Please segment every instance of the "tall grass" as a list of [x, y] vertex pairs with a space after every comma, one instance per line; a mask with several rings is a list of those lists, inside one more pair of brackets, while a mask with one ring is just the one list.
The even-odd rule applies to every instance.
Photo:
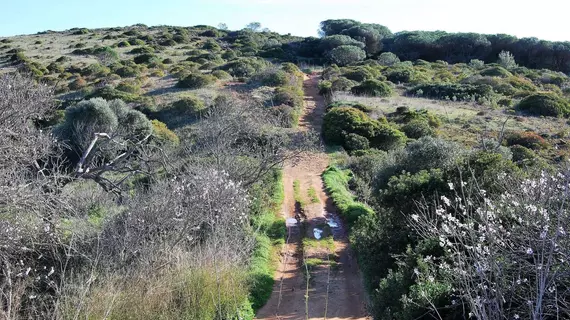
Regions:
[[[183, 264], [156, 274], [139, 274], [127, 277], [106, 278], [99, 280], [89, 288], [88, 285], [73, 287], [63, 301], [62, 319], [252, 319], [254, 315], [248, 300], [247, 279], [245, 269], [231, 267], [213, 272], [216, 267], [204, 265], [197, 268]], [[90, 294], [84, 295], [87, 289]]]
[[361, 215], [373, 215], [374, 213], [370, 207], [362, 203], [355, 201], [355, 196], [350, 191], [348, 185], [350, 178], [350, 170], [342, 170], [334, 166], [329, 166], [323, 173], [322, 175], [326, 189], [338, 209], [340, 214], [350, 227], [354, 224]]

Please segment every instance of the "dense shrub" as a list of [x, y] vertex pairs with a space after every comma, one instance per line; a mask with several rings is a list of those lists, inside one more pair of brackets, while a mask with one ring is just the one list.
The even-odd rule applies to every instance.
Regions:
[[524, 132], [511, 132], [507, 134], [505, 138], [509, 146], [519, 145], [530, 149], [537, 150], [542, 149], [547, 147], [548, 145], [547, 141], [542, 137], [536, 133], [531, 131], [526, 131]]
[[156, 51], [152, 48], [147, 46], [143, 46], [141, 47], [135, 48], [128, 52], [130, 54], [152, 54]]
[[257, 72], [261, 71], [261, 70], [269, 65], [269, 63], [263, 59], [249, 58], [239, 58], [217, 68], [226, 71], [235, 77], [247, 77], [251, 76]]
[[214, 76], [195, 73], [193, 73], [181, 79], [177, 84], [178, 87], [182, 88], [197, 89], [202, 88], [215, 83], [216, 79]]
[[86, 96], [86, 99], [98, 98], [98, 97], [102, 98], [106, 100], [114, 100], [118, 99], [127, 102], [142, 102], [145, 98], [138, 95], [125, 92], [117, 90], [109, 86], [105, 86], [96, 90], [90, 94]]
[[97, 132], [104, 132], [110, 135], [119, 131], [135, 139], [140, 139], [145, 137], [152, 132], [151, 124], [143, 113], [129, 108], [120, 100], [107, 101], [101, 98], [96, 98], [82, 101], [76, 105], [66, 109], [65, 120], [62, 124], [55, 128], [54, 132], [61, 140], [68, 141], [75, 151], [83, 151], [93, 138], [93, 134]]
[[564, 117], [570, 115], [570, 104], [564, 99], [557, 96], [553, 94], [547, 93], [538, 93], [529, 96], [523, 99], [518, 105], [519, 110], [527, 112], [532, 115], [543, 116]]
[[128, 47], [132, 45], [127, 41], [125, 40], [123, 41], [119, 41], [121, 42], [117, 43], [117, 47], [123, 48], [121, 47]]
[[334, 102], [329, 104], [326, 108], [327, 111], [333, 108], [338, 107], [351, 107], [359, 110], [365, 112], [369, 112], [373, 110], [374, 109], [361, 103], [356, 102], [352, 101], [336, 101]]
[[479, 73], [483, 76], [499, 77], [504, 78], [512, 77], [513, 76], [511, 72], [510, 72], [504, 68], [499, 66], [495, 66], [484, 70]]
[[358, 84], [357, 82], [350, 80], [344, 77], [338, 77], [332, 81], [332, 85], [331, 90], [335, 92], [340, 91], [349, 91], [350, 89]]
[[125, 80], [118, 84], [116, 88], [117, 90], [133, 94], [140, 94], [141, 89], [140, 84], [138, 81], [132, 80]]
[[329, 110], [326, 114], [323, 121], [323, 136], [327, 143], [339, 145], [345, 145], [345, 136], [350, 133], [354, 133], [367, 138], [370, 139], [374, 137], [380, 125], [377, 121], [372, 119], [365, 113], [355, 108], [349, 107], [336, 107]]
[[148, 64], [159, 61], [159, 59], [156, 55], [152, 54], [140, 54], [142, 55], [138, 55], [132, 60], [137, 64]]
[[412, 69], [406, 68], [397, 68], [391, 71], [390, 71], [386, 74], [386, 78], [390, 81], [396, 83], [406, 83], [411, 82], [414, 78], [414, 72]]
[[398, 148], [406, 144], [407, 139], [405, 134], [388, 124], [380, 124], [376, 130], [372, 138], [370, 143], [371, 147], [377, 148], [386, 151]]
[[321, 39], [320, 44], [320, 48], [323, 52], [327, 52], [336, 48], [340, 46], [347, 45], [354, 46], [364, 50], [365, 44], [350, 37], [346, 35], [333, 35], [331, 36], [327, 36]]
[[215, 70], [213, 71], [212, 71], [211, 75], [215, 77], [220, 80], [227, 80], [232, 78], [232, 76], [228, 73], [226, 71], [220, 70]]
[[366, 55], [365, 51], [358, 47], [351, 45], [342, 45], [337, 47], [329, 52], [327, 56], [331, 63], [338, 64], [336, 65], [342, 66], [361, 61], [365, 59]]
[[370, 148], [370, 144], [368, 139], [355, 133], [348, 133], [344, 138], [344, 143], [343, 147], [347, 150], [350, 151], [361, 150], [365, 150]]
[[391, 66], [400, 62], [400, 60], [398, 56], [391, 52], [384, 52], [378, 56], [378, 62], [382, 65], [387, 66]]
[[442, 99], [466, 101], [477, 101], [483, 98], [489, 98], [494, 93], [491, 87], [487, 85], [450, 84], [423, 84], [408, 90], [408, 94], [413, 95], [420, 95], [426, 97], [438, 99]]
[[355, 86], [351, 88], [351, 92], [356, 95], [364, 95], [380, 97], [386, 97], [391, 96], [393, 92], [391, 87], [385, 82], [380, 81], [376, 80], [365, 80], [359, 85]]
[[360, 82], [371, 79], [374, 79], [378, 77], [378, 75], [374, 73], [371, 69], [362, 67], [358, 67], [358, 68], [351, 69], [347, 72], [343, 73], [343, 77], [355, 81]]
[[435, 131], [430, 125], [428, 121], [421, 119], [415, 119], [405, 124], [400, 128], [405, 133], [407, 137], [414, 139], [418, 139], [424, 136], [431, 136], [435, 135]]
[[175, 146], [179, 145], [180, 141], [177, 135], [166, 126], [166, 124], [155, 119], [151, 121], [152, 127], [152, 134], [153, 140], [159, 144], [163, 144]]
[[296, 108], [302, 107], [303, 103], [303, 93], [302, 89], [289, 86], [285, 87], [278, 87], [274, 92], [273, 101], [275, 105], [287, 105]]

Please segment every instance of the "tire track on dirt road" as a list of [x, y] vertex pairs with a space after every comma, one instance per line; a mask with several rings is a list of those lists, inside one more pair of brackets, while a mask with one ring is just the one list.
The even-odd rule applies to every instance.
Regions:
[[[283, 217], [287, 219], [288, 239], [281, 252], [280, 263], [274, 278], [275, 282], [272, 295], [266, 305], [258, 311], [256, 319], [272, 320], [283, 319], [344, 319], [359, 320], [370, 319], [366, 312], [366, 297], [355, 257], [350, 247], [346, 230], [338, 217], [334, 204], [325, 192], [321, 176], [328, 164], [328, 155], [323, 152], [304, 153], [294, 163], [290, 162], [286, 163], [283, 170], [283, 180], [285, 192], [285, 198], [282, 211]], [[305, 106], [299, 124], [299, 130], [305, 131], [312, 130], [320, 133], [326, 105], [318, 92], [318, 75], [313, 75], [305, 78], [304, 85], [305, 96], [304, 100]], [[299, 180], [301, 192], [305, 194], [310, 187], [316, 190], [318, 202], [306, 205], [303, 211], [303, 222], [299, 223], [294, 219], [299, 210], [296, 206], [293, 185], [294, 180]], [[315, 239], [315, 229], [323, 231], [323, 239], [309, 242], [316, 245], [302, 246], [303, 239]], [[322, 262], [312, 266], [308, 277], [306, 272], [309, 268], [303, 264], [304, 260]], [[324, 245], [326, 236], [331, 236], [334, 246]]]

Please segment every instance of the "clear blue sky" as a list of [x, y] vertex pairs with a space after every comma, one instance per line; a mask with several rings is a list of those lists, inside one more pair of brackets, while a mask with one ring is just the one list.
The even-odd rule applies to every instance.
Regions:
[[441, 30], [453, 32], [506, 33], [522, 37], [533, 36], [548, 40], [570, 40], [566, 22], [570, 6], [570, 0], [477, 0], [261, 0], [102, 0], [94, 1], [68, 0], [2, 0], [0, 15], [0, 36], [28, 34], [46, 30], [63, 30], [75, 27], [105, 27], [126, 26], [138, 23], [150, 25], [171, 25], [190, 26], [200, 24], [217, 25], [223, 21], [232, 29], [242, 29], [248, 22], [256, 21], [274, 31], [302, 36], [315, 36], [320, 21], [328, 19], [349, 18], [365, 22], [379, 23], [389, 27], [393, 32], [407, 30]]

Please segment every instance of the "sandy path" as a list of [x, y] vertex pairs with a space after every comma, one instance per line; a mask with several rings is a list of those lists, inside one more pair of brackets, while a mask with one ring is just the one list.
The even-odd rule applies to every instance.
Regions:
[[[295, 206], [293, 182], [299, 180], [301, 188], [301, 195], [307, 198], [307, 192], [310, 187], [314, 187], [320, 202], [304, 206], [302, 223], [288, 223], [288, 240], [282, 251], [280, 264], [275, 276], [275, 283], [273, 293], [269, 301], [257, 314], [257, 319], [368, 319], [365, 310], [365, 295], [356, 261], [348, 243], [346, 231], [338, 218], [334, 205], [324, 191], [321, 175], [328, 163], [328, 157], [324, 152], [304, 154], [295, 164], [285, 163], [283, 179], [285, 190], [285, 198], [282, 213], [285, 218], [292, 218], [301, 211]], [[305, 108], [299, 124], [299, 130], [314, 130], [320, 133], [325, 106], [317, 88], [318, 76], [306, 77], [304, 84], [305, 95]], [[314, 238], [313, 228], [324, 229], [323, 237], [332, 234], [334, 241], [334, 253], [323, 247], [302, 248], [302, 237]], [[319, 259], [325, 263], [315, 267], [309, 273], [309, 278], [302, 259]], [[326, 227], [327, 221], [334, 221], [338, 226]]]

